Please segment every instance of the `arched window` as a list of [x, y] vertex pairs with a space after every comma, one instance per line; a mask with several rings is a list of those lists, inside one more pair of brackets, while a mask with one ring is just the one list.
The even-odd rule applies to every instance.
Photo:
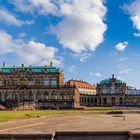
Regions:
[[49, 94], [50, 93], [46, 92], [44, 94], [44, 99], [48, 100], [49, 98]]
[[115, 86], [113, 84], [111, 87], [111, 94], [115, 94]]
[[30, 86], [35, 85], [35, 82], [33, 78], [29, 78], [28, 81], [28, 85]]
[[43, 84], [47, 86], [49, 86], [49, 78], [44, 78], [43, 80]]
[[0, 82], [0, 86], [4, 85], [3, 84], [1, 79]]
[[51, 84], [52, 86], [56, 86], [57, 84], [57, 79], [58, 78], [55, 77], [51, 78]]
[[119, 100], [119, 104], [122, 105], [122, 97], [120, 97]]
[[28, 98], [29, 100], [33, 100], [33, 94], [31, 90], [28, 94]]
[[65, 95], [64, 91], [63, 93], [62, 91], [60, 94], [60, 99], [62, 99], [63, 100]]
[[37, 85], [42, 85], [43, 81], [42, 78], [37, 78], [36, 81]]
[[56, 92], [53, 92], [51, 95], [51, 99], [58, 99], [58, 96]]
[[42, 99], [41, 94], [39, 91], [36, 95], [36, 99], [39, 100], [41, 100]]
[[0, 91], [0, 101], [2, 101], [2, 93]]

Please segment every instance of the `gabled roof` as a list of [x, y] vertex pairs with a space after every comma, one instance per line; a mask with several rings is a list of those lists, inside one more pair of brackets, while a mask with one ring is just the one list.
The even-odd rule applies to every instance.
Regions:
[[95, 85], [91, 85], [90, 83], [84, 81], [78, 80], [74, 80], [72, 79], [68, 81], [67, 80], [66, 85], [74, 86], [87, 88], [91, 89], [95, 89], [97, 87]]

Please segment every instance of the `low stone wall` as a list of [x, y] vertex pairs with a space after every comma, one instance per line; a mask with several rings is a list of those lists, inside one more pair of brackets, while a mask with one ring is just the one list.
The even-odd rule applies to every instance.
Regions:
[[128, 140], [129, 136], [128, 132], [56, 132], [55, 138], [57, 139], [55, 140]]
[[53, 134], [0, 134], [0, 140], [53, 140]]
[[132, 132], [124, 131], [122, 132], [116, 131], [114, 132], [57, 132], [53, 135], [54, 134], [39, 133], [41, 134], [2, 134], [1, 132], [0, 136], [0, 140], [140, 140], [140, 132]]
[[140, 130], [135, 130], [137, 131], [133, 131], [129, 132], [129, 140], [140, 140]]

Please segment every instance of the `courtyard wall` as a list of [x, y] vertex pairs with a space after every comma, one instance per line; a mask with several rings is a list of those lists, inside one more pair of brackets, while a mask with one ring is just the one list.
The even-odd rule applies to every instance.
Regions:
[[39, 133], [41, 134], [26, 134], [28, 133], [22, 134], [0, 134], [0, 140], [140, 140], [140, 133], [131, 132], [125, 131], [114, 131], [96, 132], [78, 132], [74, 131], [76, 132], [57, 132], [53, 134]]

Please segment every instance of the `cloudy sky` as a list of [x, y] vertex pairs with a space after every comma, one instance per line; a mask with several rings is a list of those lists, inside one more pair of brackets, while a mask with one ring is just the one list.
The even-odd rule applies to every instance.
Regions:
[[71, 78], [82, 79], [92, 83], [97, 83], [101, 80], [109, 77], [113, 74], [124, 81], [129, 85], [140, 88], [140, 63], [139, 65], [140, 57], [140, 0], [88, 0], [0, 0], [0, 64], [4, 61], [10, 66], [23, 64], [28, 65], [48, 65], [52, 60], [54, 65], [63, 69], [65, 73], [65, 81]]

